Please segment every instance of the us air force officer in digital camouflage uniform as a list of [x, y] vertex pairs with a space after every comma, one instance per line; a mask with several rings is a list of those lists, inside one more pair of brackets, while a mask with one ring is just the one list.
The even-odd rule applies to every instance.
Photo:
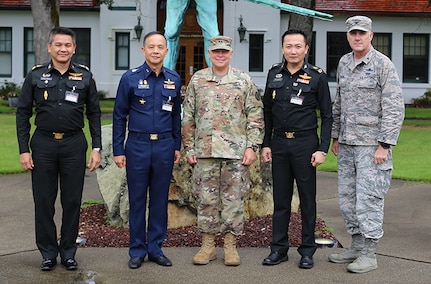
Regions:
[[346, 20], [347, 30], [347, 39], [353, 51], [345, 55], [340, 59], [337, 72], [337, 90], [333, 110], [334, 121], [332, 131], [333, 144], [332, 149], [333, 153], [338, 156], [338, 180], [340, 209], [347, 227], [348, 233], [352, 235], [352, 245], [345, 253], [329, 255], [329, 261], [337, 263], [344, 263], [353, 262], [346, 267], [349, 272], [362, 273], [377, 269], [377, 264], [375, 252], [377, 243], [383, 234], [384, 198], [390, 186], [392, 170], [392, 151], [391, 147], [396, 145], [404, 117], [404, 103], [402, 95], [400, 82], [394, 65], [389, 58], [374, 49], [371, 43], [373, 36], [371, 19], [363, 16], [354, 16]]
[[244, 195], [249, 189], [249, 167], [256, 159], [256, 153], [258, 146], [262, 141], [264, 125], [263, 121], [262, 104], [258, 90], [248, 74], [230, 66], [230, 61], [233, 52], [231, 44], [232, 39], [225, 36], [218, 36], [210, 39], [209, 55], [212, 62], [212, 67], [201, 70], [195, 73], [188, 86], [188, 91], [184, 103], [184, 115], [182, 123], [182, 136], [188, 162], [194, 166], [193, 178], [194, 182], [194, 190], [198, 201], [197, 216], [198, 228], [202, 235], [202, 247], [193, 259], [193, 264], [207, 264], [212, 260], [216, 259], [216, 251], [214, 243], [216, 233], [224, 233], [224, 241], [225, 265], [236, 266], [240, 264], [240, 258], [236, 249], [236, 236], [242, 233], [244, 216]]

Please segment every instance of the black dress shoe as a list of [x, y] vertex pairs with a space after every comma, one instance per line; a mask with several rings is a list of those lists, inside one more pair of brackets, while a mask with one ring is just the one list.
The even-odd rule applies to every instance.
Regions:
[[300, 268], [308, 269], [313, 268], [314, 262], [312, 257], [310, 256], [305, 256], [307, 255], [303, 256], [302, 255], [299, 265]]
[[63, 260], [62, 258], [61, 263], [66, 270], [76, 270], [78, 267], [78, 265], [74, 258], [70, 258]]
[[162, 255], [162, 256], [155, 258], [149, 258], [149, 260], [154, 262], [158, 264], [158, 265], [165, 266], [172, 266], [172, 263], [166, 256]]
[[288, 260], [288, 258], [287, 253], [284, 253], [284, 254], [277, 251], [273, 251], [275, 252], [271, 252], [269, 256], [263, 260], [262, 264], [265, 265], [276, 265]]
[[138, 257], [133, 257], [129, 259], [128, 265], [130, 269], [137, 269], [137, 268], [141, 267], [141, 265], [144, 260], [142, 257], [136, 256]]
[[54, 270], [57, 264], [57, 260], [54, 258], [52, 259], [43, 259], [42, 264], [41, 262], [40, 269], [43, 271], [49, 271]]

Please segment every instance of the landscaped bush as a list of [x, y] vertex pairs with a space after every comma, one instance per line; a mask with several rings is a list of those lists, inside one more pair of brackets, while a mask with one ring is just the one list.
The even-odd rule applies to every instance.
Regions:
[[0, 98], [4, 100], [8, 100], [9, 97], [18, 97], [20, 93], [21, 89], [17, 84], [13, 82], [8, 82], [6, 79], [3, 84], [3, 85], [0, 86]]
[[427, 89], [425, 93], [421, 97], [412, 99], [413, 105], [416, 107], [431, 107], [431, 89]]

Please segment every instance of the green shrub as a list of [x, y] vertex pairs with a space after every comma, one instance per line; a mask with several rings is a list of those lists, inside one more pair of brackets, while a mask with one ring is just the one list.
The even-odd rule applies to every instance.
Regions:
[[17, 84], [13, 82], [8, 82], [6, 79], [3, 84], [3, 85], [0, 86], [0, 95], [1, 99], [6, 100], [10, 97], [15, 97], [19, 96], [21, 89]]
[[425, 93], [421, 97], [412, 99], [412, 101], [415, 107], [431, 107], [431, 89], [427, 89]]

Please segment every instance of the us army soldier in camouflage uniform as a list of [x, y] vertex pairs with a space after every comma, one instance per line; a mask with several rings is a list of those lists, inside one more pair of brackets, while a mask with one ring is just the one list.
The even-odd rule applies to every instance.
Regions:
[[377, 269], [377, 264], [375, 252], [377, 243], [383, 234], [383, 228], [384, 198], [390, 185], [392, 170], [392, 152], [391, 147], [396, 145], [404, 117], [404, 105], [399, 78], [392, 62], [386, 56], [374, 49], [371, 43], [373, 36], [371, 19], [363, 16], [354, 16], [346, 20], [347, 30], [347, 39], [353, 51], [343, 56], [340, 60], [337, 72], [337, 81], [338, 85], [333, 110], [334, 121], [332, 131], [333, 144], [332, 149], [333, 153], [338, 156], [338, 179], [340, 209], [347, 227], [348, 233], [352, 235], [352, 244], [349, 250], [341, 254], [329, 254], [329, 261], [337, 263], [344, 263], [353, 262], [346, 267], [349, 272], [362, 273]]
[[236, 236], [242, 233], [244, 216], [244, 195], [249, 189], [249, 167], [256, 159], [256, 152], [263, 139], [263, 117], [262, 104], [258, 90], [248, 74], [230, 66], [230, 62], [233, 52], [231, 45], [232, 38], [224, 36], [217, 36], [210, 39], [209, 56], [213, 67], [201, 70], [195, 73], [188, 86], [188, 91], [184, 103], [184, 115], [182, 123], [182, 136], [188, 162], [194, 166], [193, 178], [194, 182], [194, 190], [198, 201], [197, 214], [198, 228], [202, 235], [202, 247], [193, 259], [193, 264], [207, 264], [212, 260], [216, 259], [216, 251], [214, 243], [216, 233], [220, 232], [225, 233], [224, 240], [225, 265], [236, 266], [240, 264], [240, 258], [236, 249]]

